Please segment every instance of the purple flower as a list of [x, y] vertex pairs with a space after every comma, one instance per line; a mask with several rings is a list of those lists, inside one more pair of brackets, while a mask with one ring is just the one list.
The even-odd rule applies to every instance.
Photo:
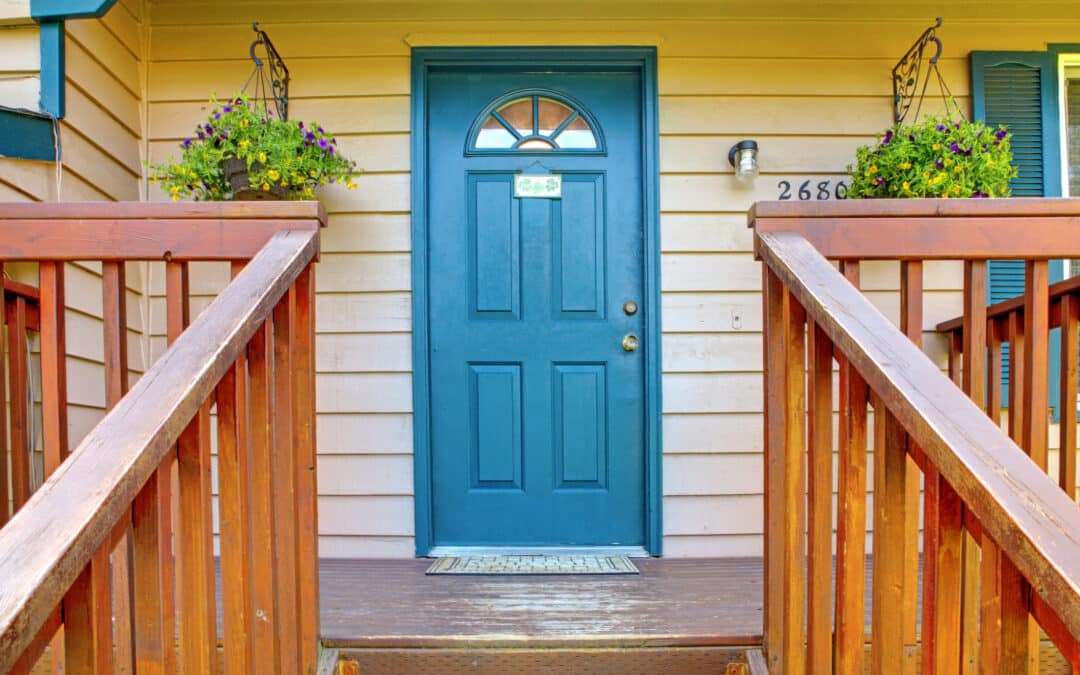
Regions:
[[214, 116], [213, 117], [214, 120], [220, 120], [221, 116], [221, 112], [215, 112]]
[[205, 132], [204, 132], [202, 127], [200, 127], [196, 129], [197, 137], [201, 140], [205, 138]]
[[327, 139], [318, 139], [318, 144], [321, 149], [325, 150], [329, 148], [329, 143], [325, 140]]
[[310, 143], [315, 141], [316, 140], [316, 136], [315, 134], [311, 132], [307, 132], [305, 135], [305, 139]]
[[885, 134], [883, 141], [883, 144], [888, 144], [892, 139], [894, 135], [892, 130], [888, 130]]
[[972, 197], [977, 198], [985, 198], [988, 196], [977, 189], [972, 195]]
[[182, 146], [182, 147], [187, 148], [191, 147], [192, 142], [192, 138], [188, 138], [183, 141]]
[[909, 135], [909, 140], [913, 142], [916, 141], [916, 136], [912, 134], [913, 135]]
[[935, 164], [936, 168], [940, 170], [944, 168], [944, 164], [940, 158], [939, 158], [935, 160]]
[[325, 132], [323, 128], [321, 127], [317, 127], [317, 131], [321, 134], [325, 134]]
[[946, 130], [946, 126], [944, 124], [940, 124], [936, 126], [936, 130], [940, 132], [942, 132]]
[[881, 185], [885, 183], [885, 179], [879, 176], [874, 179], [874, 183], [878, 185]]
[[209, 124], [205, 124], [204, 128], [205, 128], [207, 134], [213, 134], [214, 132], [213, 127]]
[[304, 123], [301, 121], [299, 121], [298, 124], [299, 129], [304, 129]]
[[961, 124], [958, 122], [954, 124], [954, 126], [956, 129], [960, 129], [961, 128]]
[[223, 113], [229, 113], [233, 110], [232, 106], [228, 105], [226, 105], [223, 109]]
[[999, 129], [994, 135], [999, 141], [1004, 139], [1008, 132], [1004, 129]]
[[332, 138], [331, 141], [331, 142], [333, 145], [337, 145], [337, 143], [336, 138]]
[[995, 147], [1000, 146], [1001, 142], [1002, 141], [996, 140], [993, 144]]
[[334, 154], [335, 148], [332, 146], [331, 145], [328, 149], [330, 154]]
[[953, 142], [952, 142], [949, 148], [952, 153], [956, 154], [960, 154], [961, 152], [960, 148], [957, 142], [955, 141]]

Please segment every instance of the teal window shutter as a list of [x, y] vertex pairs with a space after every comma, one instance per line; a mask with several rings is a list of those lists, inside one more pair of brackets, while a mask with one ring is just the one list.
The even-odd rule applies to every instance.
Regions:
[[[992, 125], [1005, 124], [1012, 134], [1011, 145], [1019, 174], [1011, 184], [1013, 196], [1061, 196], [1060, 133], [1057, 66], [1056, 55], [1048, 52], [971, 52], [973, 113], [975, 118]], [[988, 302], [992, 304], [1024, 294], [1024, 262], [1017, 260], [995, 260], [988, 263]], [[1049, 399], [1055, 410], [1059, 402], [1060, 337], [1058, 329], [1051, 332], [1050, 348]], [[1007, 344], [1003, 353], [1002, 402], [1008, 406], [1007, 396], [1009, 353]], [[1064, 261], [1050, 261], [1050, 279], [1053, 283], [1064, 278]]]

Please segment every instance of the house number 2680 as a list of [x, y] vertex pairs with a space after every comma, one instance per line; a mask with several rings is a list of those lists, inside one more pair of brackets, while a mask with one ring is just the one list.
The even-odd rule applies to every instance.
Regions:
[[844, 181], [837, 181], [823, 180], [815, 183], [811, 180], [805, 180], [797, 188], [793, 188], [792, 182], [785, 180], [780, 180], [777, 185], [779, 192], [778, 200], [790, 200], [796, 198], [803, 201], [815, 199], [820, 200], [838, 199], [842, 200], [847, 198], [848, 186]]

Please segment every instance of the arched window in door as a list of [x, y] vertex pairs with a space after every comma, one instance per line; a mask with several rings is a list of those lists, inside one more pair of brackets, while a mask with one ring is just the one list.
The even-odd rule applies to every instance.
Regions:
[[602, 137], [594, 119], [582, 106], [565, 96], [549, 90], [528, 90], [512, 92], [497, 99], [484, 108], [471, 129], [467, 151], [472, 154], [503, 153], [545, 153], [549, 152], [600, 153], [604, 151]]

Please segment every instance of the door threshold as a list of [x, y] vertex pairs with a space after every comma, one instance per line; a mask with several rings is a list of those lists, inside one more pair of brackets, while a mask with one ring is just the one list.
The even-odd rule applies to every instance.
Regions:
[[623, 555], [629, 557], [649, 557], [649, 553], [641, 546], [558, 546], [510, 547], [444, 546], [435, 546], [430, 549], [426, 557], [431, 558], [458, 556], [531, 555]]

